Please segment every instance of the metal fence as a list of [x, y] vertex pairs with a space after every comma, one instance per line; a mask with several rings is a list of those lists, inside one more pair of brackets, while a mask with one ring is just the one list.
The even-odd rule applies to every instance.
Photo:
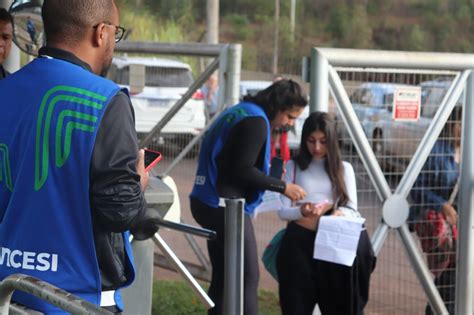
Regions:
[[[355, 69], [343, 68], [338, 70], [339, 77], [345, 78], [343, 83], [371, 146], [389, 184], [391, 192], [394, 193], [407, 167], [431, 122], [456, 73], [445, 71], [438, 71], [402, 73], [394, 69]], [[386, 240], [377, 258], [377, 266], [371, 282], [370, 297], [366, 312], [378, 314], [423, 314], [427, 301], [426, 297], [400, 241], [396, 235], [391, 234]], [[357, 151], [346, 127], [342, 121], [340, 112], [334, 102], [330, 102], [329, 111], [339, 118], [338, 129], [343, 158], [354, 166], [357, 180], [359, 210], [366, 219], [370, 235], [373, 235], [378, 223], [382, 221], [382, 203]], [[404, 87], [413, 85], [431, 87], [433, 82], [436, 86], [441, 82], [446, 83], [438, 94], [426, 89], [426, 97], [423, 96], [421, 116], [418, 122], [394, 121], [389, 110], [393, 103], [394, 88], [398, 86]]]
[[102, 308], [88, 301], [74, 295], [39, 279], [30, 276], [19, 274], [13, 274], [0, 281], [0, 315], [17, 314], [23, 315], [26, 314], [44, 314], [16, 304], [10, 304], [11, 297], [15, 291], [21, 291], [43, 300], [55, 306], [65, 312], [69, 312], [73, 314], [96, 314], [109, 315], [113, 313]]
[[[423, 68], [415, 68], [409, 70], [400, 68], [384, 69], [372, 67], [340, 67], [336, 69], [368, 140], [369, 148], [374, 150], [376, 159], [381, 167], [390, 192], [394, 193], [406, 172], [407, 167], [445, 96], [449, 94], [452, 83], [458, 77], [459, 71]], [[411, 264], [411, 258], [406, 252], [398, 236], [392, 233], [387, 235], [384, 244], [379, 249], [377, 268], [373, 276], [369, 303], [366, 309], [368, 314], [423, 314], [428, 300]], [[157, 175], [164, 173], [173, 177], [177, 185], [181, 204], [181, 215], [184, 222], [196, 224], [190, 213], [188, 196], [193, 185], [200, 140], [196, 138], [193, 146], [181, 159], [174, 159], [190, 141], [190, 135], [176, 133], [171, 135], [171, 141], [162, 133], [159, 137], [153, 138], [147, 145], [164, 153], [165, 158], [154, 171]], [[383, 219], [381, 210], [385, 204], [380, 197], [380, 189], [373, 184], [372, 175], [368, 170], [355, 147], [342, 115], [333, 97], [327, 96], [329, 100], [328, 111], [333, 113], [338, 120], [338, 130], [343, 158], [354, 166], [357, 180], [359, 209], [367, 219], [368, 230], [371, 235], [377, 234], [376, 228]], [[393, 99], [393, 86], [420, 86], [422, 90], [422, 101], [421, 116], [417, 123], [401, 122], [393, 122], [390, 109]], [[208, 269], [206, 245], [204, 240], [196, 240], [194, 245], [202, 251], [196, 254], [183, 234], [163, 231], [159, 232], [167, 242], [172, 245], [178, 257], [187, 262]], [[265, 246], [274, 234], [285, 225], [274, 213], [264, 213], [255, 218], [255, 231], [257, 239], [260, 256]], [[260, 288], [277, 291], [277, 284], [261, 266]], [[271, 80], [273, 74], [252, 72], [243, 70], [242, 79]], [[199, 67], [201, 56], [189, 57], [185, 60], [193, 66], [194, 75], [201, 74]], [[421, 248], [415, 234], [411, 233], [419, 252], [421, 255]], [[176, 117], [186, 112], [187, 103], [178, 113]], [[198, 274], [203, 278], [209, 277], [207, 272]], [[423, 208], [430, 205], [418, 205]], [[319, 97], [311, 94], [312, 98]]]
[[[474, 57], [470, 55], [455, 54], [399, 52], [313, 48], [311, 70], [312, 97], [311, 104], [314, 109], [328, 110], [327, 91], [329, 87], [341, 112], [354, 144], [379, 198], [383, 203], [381, 210], [382, 218], [373, 234], [372, 241], [376, 253], [381, 251], [391, 228], [397, 232], [415, 274], [435, 313], [446, 314], [451, 305], [443, 303], [455, 300], [457, 314], [472, 314], [472, 277], [469, 271], [472, 266], [472, 255], [471, 210], [473, 206], [472, 167], [472, 132], [467, 132], [472, 124], [472, 109], [473, 103], [472, 92], [473, 78], [470, 69], [474, 68]], [[437, 110], [427, 107], [428, 111], [435, 112], [432, 120], [425, 132], [418, 147], [395, 189], [386, 179], [368, 140], [371, 134], [364, 130], [365, 124], [364, 118], [356, 113], [356, 105], [351, 102], [335, 69], [336, 66], [367, 67], [391, 67], [403, 69], [460, 71], [447, 90]], [[415, 238], [411, 235], [406, 220], [410, 210], [408, 200], [411, 195], [424, 164], [439, 135], [444, 135], [443, 127], [460, 98], [465, 101], [463, 121], [462, 151], [458, 156], [462, 155], [461, 164], [453, 168], [460, 173], [459, 179], [461, 190], [459, 201], [460, 232], [457, 258], [453, 258], [453, 262], [459, 270], [451, 272], [449, 284], [456, 289], [449, 296], [442, 291], [448, 288], [436, 278], [436, 286], [419, 250]], [[428, 182], [420, 186], [426, 195], [428, 189], [439, 195], [444, 187], [430, 187]], [[438, 172], [443, 173], [449, 168], [447, 163], [438, 166]], [[395, 138], [391, 142], [400, 142], [403, 149], [410, 147], [401, 140]], [[419, 128], [419, 122], [414, 120], [413, 125]], [[386, 110], [396, 112], [395, 107]], [[439, 181], [435, 186], [444, 186]], [[422, 206], [428, 208], [433, 205], [427, 204]], [[466, 96], [461, 98], [463, 89]], [[390, 125], [396, 124], [395, 118]], [[455, 156], [453, 149], [450, 155]], [[448, 177], [454, 174], [443, 174]], [[385, 272], [393, 270], [389, 267]], [[380, 129], [385, 133], [386, 129]]]

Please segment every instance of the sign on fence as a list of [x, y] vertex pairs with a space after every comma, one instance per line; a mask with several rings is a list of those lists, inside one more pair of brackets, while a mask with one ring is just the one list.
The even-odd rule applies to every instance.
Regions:
[[393, 119], [396, 121], [418, 121], [420, 116], [421, 98], [421, 87], [401, 87], [396, 89], [394, 93], [393, 114]]

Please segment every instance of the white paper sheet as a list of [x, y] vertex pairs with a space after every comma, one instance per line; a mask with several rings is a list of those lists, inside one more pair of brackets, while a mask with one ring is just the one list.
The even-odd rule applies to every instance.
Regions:
[[357, 247], [365, 219], [363, 218], [346, 217], [338, 216], [323, 216], [320, 220], [314, 246], [313, 258], [325, 261], [341, 264], [348, 266], [352, 266], [356, 256]]
[[270, 191], [266, 191], [263, 196], [261, 204], [254, 210], [254, 217], [256, 217], [260, 213], [272, 211], [277, 211], [282, 207], [282, 203], [280, 197], [280, 193]]

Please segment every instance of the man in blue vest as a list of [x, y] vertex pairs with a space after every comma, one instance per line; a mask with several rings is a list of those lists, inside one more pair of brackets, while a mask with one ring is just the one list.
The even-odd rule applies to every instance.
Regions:
[[13, 19], [10, 13], [4, 8], [0, 8], [0, 80], [6, 77], [9, 73], [4, 69], [2, 65], [5, 60], [9, 55], [11, 49], [13, 36]]
[[[119, 13], [114, 0], [45, 0], [42, 9], [47, 46], [41, 48], [37, 59], [0, 82], [1, 110], [0, 127], [0, 280], [14, 273], [28, 274], [46, 281], [82, 298], [115, 312], [121, 312], [123, 307], [118, 290], [134, 281], [134, 268], [128, 236], [129, 229], [142, 239], [152, 236], [158, 228], [145, 219], [149, 217], [143, 192], [148, 182], [148, 175], [144, 170], [143, 151], [138, 152], [133, 110], [127, 92], [103, 77], [110, 66], [116, 42], [122, 39], [124, 29], [119, 24]], [[45, 313], [60, 314], [61, 310], [27, 294], [17, 293], [12, 297], [14, 301]]]

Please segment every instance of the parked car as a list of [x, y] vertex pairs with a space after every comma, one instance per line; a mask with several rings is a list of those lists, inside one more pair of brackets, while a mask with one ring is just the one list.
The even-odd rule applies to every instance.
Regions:
[[253, 96], [257, 94], [260, 91], [265, 89], [274, 83], [272, 81], [258, 80], [241, 80], [239, 86], [240, 95], [239, 99], [242, 100], [244, 96], [249, 95]]
[[[410, 159], [411, 159], [437, 111], [447, 91], [452, 84], [452, 80], [441, 79], [439, 80], [427, 81], [420, 83], [421, 89], [421, 101], [420, 116], [417, 121], [395, 121], [392, 117], [392, 106], [388, 106], [388, 113], [381, 118], [376, 124], [373, 139], [374, 147], [377, 155], [384, 155], [390, 157], [384, 161], [385, 165], [399, 171], [404, 171]], [[456, 106], [460, 106], [462, 102], [463, 97], [462, 95]]]
[[[378, 120], [385, 119], [392, 115], [389, 107], [393, 105], [394, 91], [398, 88], [407, 87], [411, 87], [413, 86], [400, 84], [368, 82], [360, 85], [349, 97], [355, 112], [359, 120], [366, 135], [369, 140], [377, 139], [379, 131], [376, 127]], [[339, 137], [345, 140], [349, 140], [349, 135], [346, 128], [342, 124], [338, 124]], [[338, 111], [337, 116], [338, 121], [342, 121], [342, 119]], [[375, 146], [374, 148], [375, 152], [377, 149]]]
[[[183, 95], [194, 81], [191, 66], [184, 62], [168, 59], [149, 57], [115, 57], [112, 62], [111, 68], [109, 72], [109, 78], [121, 86], [130, 88], [130, 65], [142, 65], [145, 69], [145, 80], [143, 90], [130, 96], [135, 112], [136, 129], [140, 137], [150, 132], [169, 110]], [[166, 143], [180, 143], [181, 147], [187, 144], [191, 138], [199, 133], [205, 126], [204, 102], [202, 95], [199, 90], [186, 103], [168, 123], [163, 129], [158, 140], [161, 144]]]

